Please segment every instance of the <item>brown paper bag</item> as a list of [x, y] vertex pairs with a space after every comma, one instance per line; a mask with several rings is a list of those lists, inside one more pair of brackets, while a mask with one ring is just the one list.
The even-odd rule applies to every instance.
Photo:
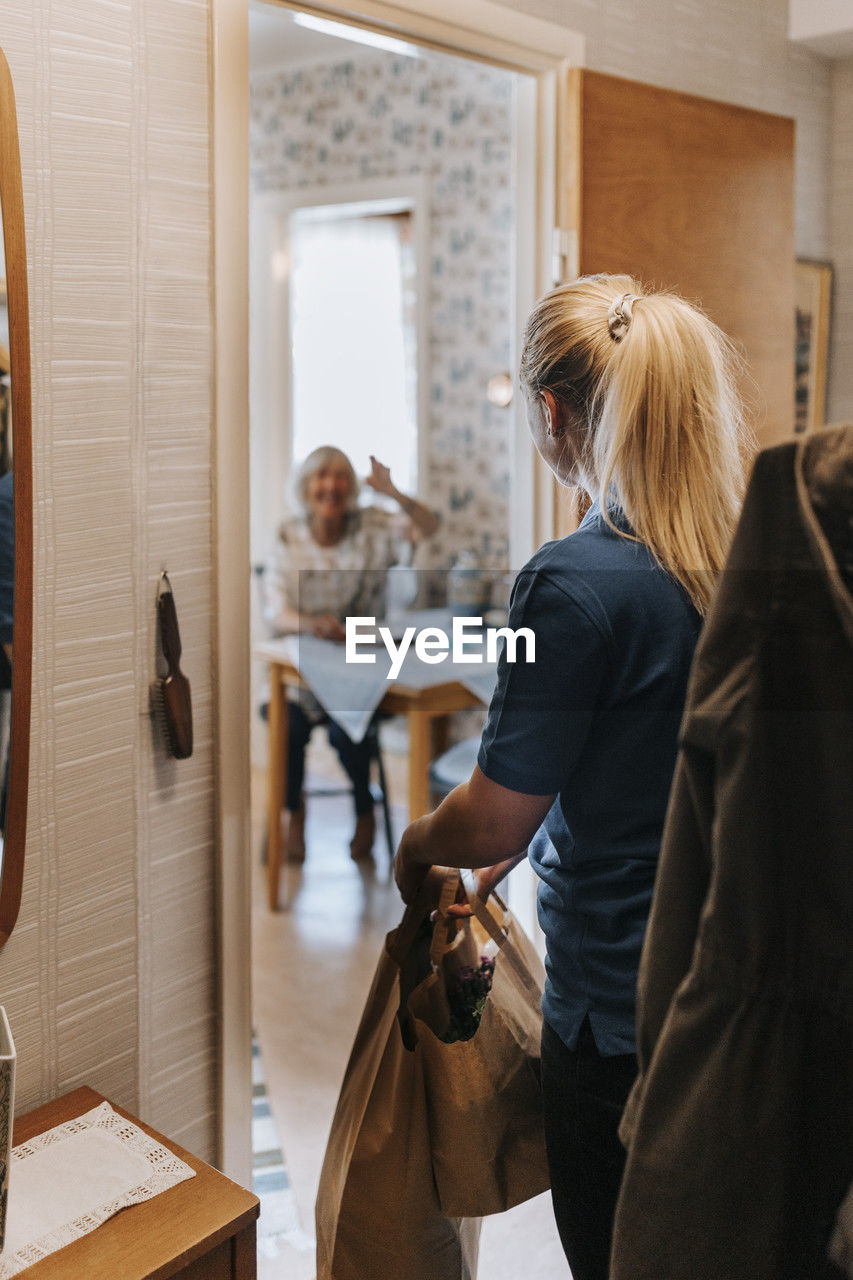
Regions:
[[480, 1228], [480, 1219], [449, 1219], [441, 1213], [433, 1177], [422, 1056], [404, 1047], [398, 1015], [401, 965], [405, 965], [417, 933], [435, 901], [435, 876], [432, 872], [417, 902], [406, 910], [400, 929], [389, 935], [377, 968], [345, 1074], [324, 1159], [316, 1205], [317, 1280], [475, 1280]]
[[[543, 964], [512, 913], [498, 901], [496, 910], [476, 898], [469, 898], [475, 917], [458, 924], [442, 915], [442, 906], [453, 900], [459, 873], [453, 873], [447, 880], [431, 947], [432, 971], [408, 997], [405, 1007], [411, 1022], [405, 1038], [418, 1041], [415, 1056], [421, 1059], [428, 1120], [430, 1153], [440, 1208], [450, 1217], [483, 1216], [507, 1210], [549, 1188], [539, 1077]], [[468, 963], [486, 952], [496, 952], [493, 981], [478, 1028], [471, 1039], [448, 1044], [441, 1041], [446, 1027], [435, 1016], [445, 1002], [436, 999], [436, 988], [442, 988], [445, 961], [461, 948]]]

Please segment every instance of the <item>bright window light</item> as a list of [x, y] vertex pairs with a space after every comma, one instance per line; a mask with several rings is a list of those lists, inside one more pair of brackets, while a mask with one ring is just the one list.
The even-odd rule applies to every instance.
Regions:
[[292, 458], [297, 463], [319, 445], [334, 444], [348, 454], [359, 476], [368, 474], [371, 453], [389, 467], [396, 486], [408, 493], [417, 488], [416, 330], [412, 313], [414, 282], [407, 267], [407, 225], [412, 215], [326, 218], [299, 215], [291, 220]]
[[416, 58], [420, 57], [420, 50], [416, 45], [381, 33], [368, 30], [360, 27], [322, 18], [309, 14], [298, 12], [293, 15], [293, 19], [296, 24], [322, 33], [393, 53]]

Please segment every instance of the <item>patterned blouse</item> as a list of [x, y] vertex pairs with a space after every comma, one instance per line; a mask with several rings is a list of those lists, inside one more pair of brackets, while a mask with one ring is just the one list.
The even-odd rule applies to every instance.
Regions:
[[276, 618], [285, 608], [309, 615], [332, 614], [342, 622], [347, 615], [380, 616], [384, 614], [386, 571], [398, 561], [404, 546], [411, 541], [411, 524], [407, 517], [390, 513], [375, 507], [365, 507], [349, 513], [342, 540], [332, 546], [321, 546], [313, 539], [306, 516], [286, 520], [280, 528], [275, 554], [266, 576], [266, 616], [269, 624], [274, 627]]

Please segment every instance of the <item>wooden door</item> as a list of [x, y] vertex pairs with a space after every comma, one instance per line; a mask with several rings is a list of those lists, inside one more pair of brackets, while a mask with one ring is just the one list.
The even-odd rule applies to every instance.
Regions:
[[[648, 285], [668, 288], [697, 303], [740, 345], [747, 363], [742, 389], [761, 446], [780, 441], [793, 431], [794, 381], [794, 124], [793, 120], [588, 71], [569, 72], [561, 106], [564, 143], [558, 165], [558, 224], [577, 235], [579, 274], [626, 271]], [[564, 499], [557, 504], [557, 536], [575, 526]]]

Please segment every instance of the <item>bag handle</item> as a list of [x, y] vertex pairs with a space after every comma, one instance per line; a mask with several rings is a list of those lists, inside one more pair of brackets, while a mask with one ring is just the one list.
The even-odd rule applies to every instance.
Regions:
[[537, 1000], [542, 996], [539, 987], [514, 942], [510, 939], [507, 925], [508, 911], [502, 900], [493, 894], [504, 913], [501, 923], [497, 921], [487, 902], [477, 894], [468, 894], [468, 900], [476, 919], [497, 944], [501, 956], [509, 963], [522, 986]]
[[448, 878], [459, 874], [451, 869], [433, 865], [430, 868], [413, 901], [407, 905], [400, 925], [388, 937], [386, 944], [387, 952], [398, 965], [402, 964], [411, 948], [420, 927], [435, 908], [436, 898], [440, 900]]
[[386, 951], [397, 964], [402, 965], [422, 924], [434, 910], [437, 914], [430, 951], [430, 959], [435, 969], [451, 946], [457, 923], [457, 919], [447, 914], [449, 906], [456, 900], [460, 884], [473, 915], [496, 944], [499, 952], [509, 964], [522, 986], [538, 1001], [542, 993], [514, 942], [510, 939], [506, 922], [509, 914], [506, 906], [497, 894], [489, 895], [504, 913], [499, 921], [487, 901], [466, 889], [459, 870], [432, 865], [413, 902], [407, 906], [400, 925], [389, 937]]
[[439, 900], [438, 913], [430, 954], [433, 966], [437, 967], [442, 957], [450, 948], [458, 925], [456, 918], [447, 915], [448, 907], [456, 900], [460, 883], [466, 900], [474, 916], [487, 934], [491, 937], [504, 961], [510, 965], [517, 979], [533, 998], [538, 1001], [541, 995], [539, 987], [532, 975], [527, 964], [509, 935], [509, 912], [503, 900], [496, 894], [489, 895], [502, 914], [499, 920], [488, 900], [468, 891], [458, 870], [448, 870], [445, 875]]
[[438, 968], [441, 959], [451, 948], [457, 927], [456, 919], [448, 914], [448, 909], [456, 900], [461, 881], [461, 875], [458, 869], [448, 869], [445, 875], [436, 909], [436, 918], [430, 950], [430, 959], [434, 969]]

